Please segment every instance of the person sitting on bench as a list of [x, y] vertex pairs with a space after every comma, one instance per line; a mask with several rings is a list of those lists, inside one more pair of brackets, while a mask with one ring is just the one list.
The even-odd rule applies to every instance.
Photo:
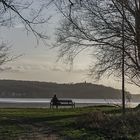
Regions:
[[60, 102], [57, 97], [56, 94], [52, 97], [51, 102], [54, 104], [52, 105], [56, 105], [56, 108], [60, 103]]

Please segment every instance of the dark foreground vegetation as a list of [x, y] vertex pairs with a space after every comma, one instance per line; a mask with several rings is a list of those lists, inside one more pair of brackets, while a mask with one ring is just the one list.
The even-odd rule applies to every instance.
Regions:
[[0, 109], [0, 140], [57, 140], [122, 140], [140, 140], [140, 112], [139, 108], [128, 110], [125, 117], [121, 116], [121, 111], [119, 108], [104, 106], [100, 106], [98, 107], [87, 107], [71, 109], [66, 108], [62, 109]]

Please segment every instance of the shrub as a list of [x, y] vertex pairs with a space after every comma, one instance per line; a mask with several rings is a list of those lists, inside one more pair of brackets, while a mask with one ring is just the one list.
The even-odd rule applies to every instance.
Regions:
[[86, 115], [77, 120], [77, 126], [80, 128], [84, 128], [89, 130], [98, 135], [102, 135], [108, 140], [122, 140], [135, 140], [140, 139], [140, 134], [139, 136], [140, 128], [140, 113], [138, 110], [137, 112], [133, 112], [129, 113], [124, 116], [120, 115], [113, 115], [107, 114], [100, 112], [94, 112]]

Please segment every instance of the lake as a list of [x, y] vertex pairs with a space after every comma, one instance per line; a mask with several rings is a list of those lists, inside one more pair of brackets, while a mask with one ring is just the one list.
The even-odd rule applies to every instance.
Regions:
[[[51, 98], [0, 98], [0, 107], [19, 107], [34, 108], [34, 107], [41, 108], [49, 107], [49, 105]], [[111, 104], [109, 105], [116, 104], [121, 105], [121, 99], [73, 99], [75, 98], [71, 99], [75, 103], [77, 107], [84, 106], [101, 105], [106, 105]], [[126, 103], [128, 107], [133, 107], [137, 106], [140, 102], [132, 101], [127, 103]], [[65, 99], [70, 99], [71, 98], [67, 98]], [[60, 99], [62, 99], [61, 97]], [[66, 98], [62, 98], [64, 99]]]

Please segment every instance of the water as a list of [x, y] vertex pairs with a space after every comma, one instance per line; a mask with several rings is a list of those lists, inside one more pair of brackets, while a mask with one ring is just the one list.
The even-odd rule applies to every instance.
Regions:
[[[40, 105], [41, 108], [41, 105], [49, 104], [51, 99], [52, 98], [0, 98], [0, 104], [3, 104], [3, 107], [5, 104], [5, 106], [9, 104], [10, 106], [8, 107], [11, 107], [12, 104], [16, 104], [18, 108], [19, 103], [20, 104], [27, 104], [29, 105], [25, 107], [27, 107], [30, 106], [28, 107], [33, 106], [30, 104], [34, 104], [34, 108], [36, 104], [37, 105]], [[106, 105], [110, 104], [111, 105], [115, 104], [116, 105], [121, 105], [121, 99], [71, 99], [77, 106], [79, 105], [84, 106], [95, 105], [99, 104], [98, 105], [102, 104]], [[132, 101], [128, 103], [125, 103], [128, 105], [126, 106], [133, 107], [137, 106], [140, 102]]]

